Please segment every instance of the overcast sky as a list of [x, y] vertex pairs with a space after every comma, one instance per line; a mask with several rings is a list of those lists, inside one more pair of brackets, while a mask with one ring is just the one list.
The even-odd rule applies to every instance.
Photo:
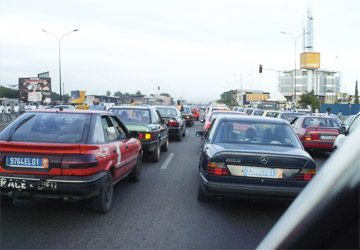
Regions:
[[[52, 82], [53, 91], [59, 92], [58, 43], [54, 37], [41, 31], [44, 30], [60, 36], [76, 28], [80, 31], [65, 36], [61, 43], [62, 75], [66, 94], [73, 90], [84, 90], [89, 94], [105, 94], [107, 90], [113, 93], [117, 91], [134, 93], [138, 90], [145, 94], [156, 93], [156, 87], [160, 85], [160, 92], [169, 92], [175, 99], [183, 97], [192, 102], [206, 102], [217, 99], [223, 91], [240, 88], [240, 77], [233, 74], [243, 75], [242, 88], [258, 89], [274, 93], [277, 87], [277, 73], [265, 70], [263, 74], [258, 73], [259, 64], [263, 64], [264, 69], [284, 70], [294, 68], [294, 42], [291, 37], [280, 33], [284, 31], [297, 36], [302, 33], [302, 27], [306, 19], [308, 0], [177, 0], [100, 0], [0, 0], [0, 85], [18, 84], [18, 78], [35, 76], [39, 73], [49, 71]], [[314, 18], [314, 52], [321, 52], [321, 68], [341, 70], [343, 89], [354, 94], [355, 81], [359, 79], [360, 37], [360, 0], [313, 0], [311, 4]], [[298, 39], [297, 54], [302, 53], [302, 40]]]

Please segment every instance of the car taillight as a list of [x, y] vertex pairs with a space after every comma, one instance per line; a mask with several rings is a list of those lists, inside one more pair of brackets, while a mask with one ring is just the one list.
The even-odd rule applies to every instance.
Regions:
[[211, 125], [211, 123], [209, 123], [206, 125], [206, 129], [209, 129]]
[[152, 137], [151, 133], [139, 133], [139, 139], [143, 139], [150, 140]]
[[312, 138], [312, 134], [309, 132], [307, 132], [304, 136], [304, 140], [306, 141], [310, 141], [314, 138]]
[[190, 119], [190, 116], [185, 117], [188, 119]]
[[61, 165], [63, 169], [83, 169], [96, 167], [98, 166], [98, 162], [96, 156], [91, 154], [77, 154], [69, 155], [71, 154], [67, 155], [64, 155], [62, 159]]
[[168, 125], [174, 127], [178, 127], [179, 125], [179, 123], [175, 120], [169, 120], [169, 121]]
[[214, 162], [208, 162], [206, 172], [208, 173], [206, 174], [219, 175], [224, 175], [229, 176], [230, 174], [230, 173], [226, 167], [224, 163]]
[[313, 178], [317, 171], [315, 170], [317, 169], [307, 169], [300, 171], [296, 178], [296, 180], [306, 181], [310, 181]]

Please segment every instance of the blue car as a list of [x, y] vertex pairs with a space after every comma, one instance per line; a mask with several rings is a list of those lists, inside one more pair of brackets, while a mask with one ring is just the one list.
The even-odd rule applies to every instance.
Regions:
[[199, 171], [200, 183], [197, 197], [199, 201], [208, 201], [215, 197], [242, 198], [280, 200], [293, 200], [313, 177], [316, 173], [316, 166], [312, 158], [305, 150], [289, 123], [281, 119], [251, 116], [235, 116], [225, 115], [217, 118], [205, 135], [200, 130], [195, 135], [204, 137], [204, 143], [199, 162]]

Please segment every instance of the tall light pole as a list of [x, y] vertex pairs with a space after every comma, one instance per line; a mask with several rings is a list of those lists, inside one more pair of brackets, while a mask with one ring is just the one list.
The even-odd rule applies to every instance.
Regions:
[[[332, 101], [334, 105], [336, 100], [335, 93], [335, 73], [334, 74], [333, 77], [333, 86]], [[338, 56], [335, 56], [333, 60], [333, 64], [332, 67], [333, 73], [334, 71], [335, 72], [334, 70], [334, 68], [335, 60], [339, 58]]]
[[295, 62], [293, 78], [293, 93], [294, 99], [296, 102], [296, 48], [297, 40], [304, 35], [309, 33], [310, 32], [303, 33], [296, 37], [296, 38], [291, 34], [282, 31], [281, 34], [285, 34], [288, 35], [293, 38], [295, 46]]
[[57, 39], [59, 46], [59, 77], [60, 93], [60, 103], [62, 103], [62, 90], [61, 73], [61, 43], [62, 39], [67, 35], [71, 33], [79, 31], [77, 30], [79, 29], [75, 29], [71, 31], [67, 33], [66, 33], [59, 38], [59, 37], [52, 33], [45, 31], [47, 30], [41, 30], [44, 32], [53, 36]]

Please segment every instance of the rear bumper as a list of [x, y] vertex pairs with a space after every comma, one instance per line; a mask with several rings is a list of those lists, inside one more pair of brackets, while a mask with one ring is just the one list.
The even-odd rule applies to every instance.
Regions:
[[0, 174], [1, 191], [1, 195], [5, 195], [14, 198], [48, 198], [70, 200], [76, 200], [87, 199], [92, 197], [98, 195], [102, 186], [103, 178], [107, 175], [106, 171], [103, 171], [90, 176], [55, 176], [43, 181], [44, 176], [22, 175], [24, 174], [6, 174], [4, 173]]
[[328, 150], [332, 151], [333, 149], [334, 141], [309, 141], [311, 142], [306, 141], [302, 141], [303, 147], [306, 149], [313, 149]]
[[264, 200], [291, 200], [295, 199], [298, 194], [303, 190], [303, 187], [280, 186], [268, 185], [241, 184], [239, 183], [228, 183], [208, 181], [200, 172], [200, 184], [203, 191], [209, 196], [216, 196], [236, 198], [244, 198]]

